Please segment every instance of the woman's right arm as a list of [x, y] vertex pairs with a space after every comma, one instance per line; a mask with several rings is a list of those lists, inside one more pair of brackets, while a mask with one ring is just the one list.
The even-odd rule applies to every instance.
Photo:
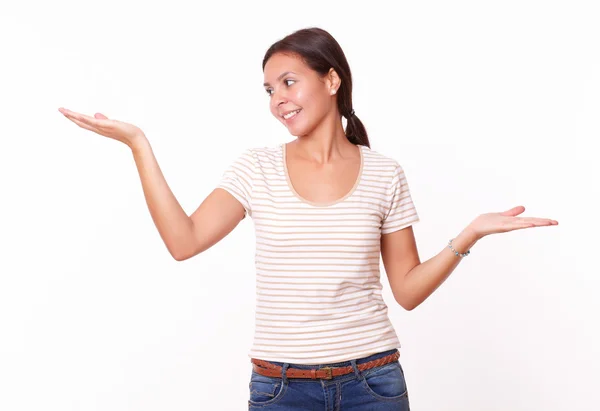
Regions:
[[218, 188], [212, 191], [191, 216], [187, 215], [173, 194], [161, 171], [152, 149], [143, 131], [135, 125], [108, 118], [99, 112], [92, 117], [60, 107], [59, 111], [66, 117], [83, 128], [126, 144], [132, 151], [142, 184], [144, 196], [152, 218], [167, 249], [176, 260], [181, 261], [203, 252], [221, 240], [235, 228], [245, 215], [245, 208], [236, 198], [224, 189]]
[[144, 137], [139, 139], [132, 147], [133, 156], [139, 173], [146, 202], [155, 225], [168, 250], [175, 260], [180, 261], [188, 259], [208, 249], [218, 242], [231, 232], [244, 217], [245, 211], [241, 203], [225, 190], [218, 188], [212, 191], [194, 212], [191, 216], [187, 215], [181, 206], [168, 185], [162, 173], [148, 140]]

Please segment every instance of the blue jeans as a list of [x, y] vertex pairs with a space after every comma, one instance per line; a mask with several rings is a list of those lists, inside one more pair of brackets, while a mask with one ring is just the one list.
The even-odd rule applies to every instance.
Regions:
[[[330, 411], [393, 411], [410, 411], [409, 399], [403, 370], [399, 360], [363, 371], [358, 370], [357, 365], [395, 353], [398, 349], [392, 349], [366, 357], [343, 362], [315, 365], [306, 365], [268, 361], [283, 368], [281, 377], [266, 377], [252, 370], [249, 386], [250, 395], [248, 403], [250, 411], [263, 409], [283, 411], [301, 410]], [[329, 379], [320, 379], [288, 378], [285, 374], [286, 368], [316, 369], [327, 366], [332, 367], [340, 367], [352, 365], [354, 372]]]

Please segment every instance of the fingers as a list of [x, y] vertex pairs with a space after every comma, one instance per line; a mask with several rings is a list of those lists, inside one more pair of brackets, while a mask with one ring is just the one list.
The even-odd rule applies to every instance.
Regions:
[[73, 118], [68, 118], [76, 124], [85, 129], [92, 131], [96, 133], [101, 134], [99, 130], [94, 127], [87, 124], [78, 120]]
[[558, 221], [550, 219], [542, 218], [536, 218], [529, 217], [525, 218], [519, 218], [514, 220], [507, 225], [508, 231], [516, 230], [526, 228], [527, 228], [558, 225]]
[[527, 223], [522, 223], [518, 224], [516, 223], [508, 229], [505, 231], [513, 231], [518, 230], [535, 227], [534, 225]]
[[67, 111], [65, 115], [70, 118], [73, 118], [78, 120], [79, 121], [84, 122], [90, 125], [96, 125], [97, 119], [94, 118], [80, 113], [70, 112], [72, 111]]
[[500, 214], [504, 216], [515, 216], [521, 214], [525, 211], [525, 207], [523, 206], [519, 206], [515, 207], [512, 207], [514, 208], [508, 210], [501, 213]]
[[97, 128], [107, 127], [107, 118], [99, 113], [102, 118], [96, 118], [79, 113], [77, 113], [67, 109], [62, 108], [58, 110], [68, 118], [73, 121], [77, 120], [78, 122], [77, 124], [81, 126], [81, 122], [89, 126]]
[[78, 114], [66, 109], [62, 108], [58, 109], [63, 115], [76, 124], [82, 128], [92, 131], [98, 134], [103, 134], [97, 128], [92, 125], [88, 124], [87, 122], [81, 121], [79, 119], [79, 115]]
[[530, 226], [541, 226], [558, 225], [558, 221], [551, 219], [526, 217], [528, 218], [524, 218], [520, 219], [524, 224], [528, 224]]

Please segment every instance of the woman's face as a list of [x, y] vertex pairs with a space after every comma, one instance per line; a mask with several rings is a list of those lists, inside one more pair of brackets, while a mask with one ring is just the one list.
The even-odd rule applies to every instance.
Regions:
[[280, 53], [275, 53], [267, 62], [264, 69], [264, 86], [270, 100], [270, 111], [279, 121], [285, 125], [290, 133], [295, 136], [301, 136], [309, 134], [329, 113], [336, 112], [336, 99], [332, 91], [337, 91], [338, 85], [338, 75], [321, 77], [303, 62], [299, 57]]

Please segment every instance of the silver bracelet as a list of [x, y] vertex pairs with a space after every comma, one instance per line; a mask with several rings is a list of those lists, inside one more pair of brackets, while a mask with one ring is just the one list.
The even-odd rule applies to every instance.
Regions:
[[452, 247], [452, 243], [453, 239], [450, 239], [448, 244], [448, 248], [449, 248], [453, 251], [455, 255], [460, 257], [462, 258], [467, 256], [470, 254], [470, 250], [467, 250], [466, 253], [459, 253]]

